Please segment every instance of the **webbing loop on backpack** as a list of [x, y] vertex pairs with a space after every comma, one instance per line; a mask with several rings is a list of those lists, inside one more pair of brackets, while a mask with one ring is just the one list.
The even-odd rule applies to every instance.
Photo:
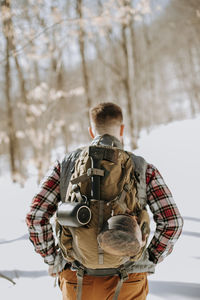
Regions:
[[96, 175], [97, 176], [104, 176], [104, 170], [95, 168], [89, 168], [87, 171], [87, 173], [84, 173], [84, 174], [73, 179], [71, 181], [72, 184], [77, 184], [81, 182], [83, 182], [87, 180], [92, 176]]

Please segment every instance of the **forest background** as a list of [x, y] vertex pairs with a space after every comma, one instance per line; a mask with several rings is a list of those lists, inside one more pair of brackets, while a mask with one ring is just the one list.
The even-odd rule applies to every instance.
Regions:
[[90, 107], [100, 102], [111, 101], [120, 105], [123, 109], [126, 128], [126, 148], [135, 150], [142, 130], [149, 131], [157, 125], [195, 117], [200, 111], [200, 2], [196, 0], [99, 0], [95, 1], [87, 0], [50, 0], [2, 0], [0, 7], [0, 176], [4, 176], [5, 170], [10, 170], [12, 180], [23, 185], [34, 169], [37, 173], [38, 182], [43, 176], [52, 161], [60, 155], [88, 142], [87, 128], [89, 124], [88, 113]]

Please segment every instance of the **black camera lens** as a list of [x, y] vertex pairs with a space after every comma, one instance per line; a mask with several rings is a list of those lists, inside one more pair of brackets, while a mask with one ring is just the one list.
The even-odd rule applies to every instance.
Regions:
[[77, 219], [80, 224], [84, 225], [88, 224], [91, 218], [91, 209], [90, 211], [89, 207], [85, 206], [81, 206], [81, 208], [80, 206], [77, 212]]

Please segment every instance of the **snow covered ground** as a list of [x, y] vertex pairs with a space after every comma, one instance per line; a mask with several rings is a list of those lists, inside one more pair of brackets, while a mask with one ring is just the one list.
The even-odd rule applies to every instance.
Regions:
[[[175, 122], [166, 126], [161, 126], [151, 132], [150, 135], [143, 133], [139, 142], [139, 149], [135, 153], [145, 157], [147, 161], [153, 163], [160, 171], [173, 194], [176, 202], [184, 218], [185, 223], [183, 233], [176, 245], [173, 253], [162, 263], [157, 266], [156, 273], [149, 277], [150, 292], [147, 300], [163, 300], [168, 299], [173, 300], [196, 299], [200, 299], [200, 194], [199, 190], [200, 186], [200, 178], [199, 174], [200, 166], [200, 117], [195, 119], [179, 122]], [[34, 253], [32, 244], [28, 241], [27, 230], [24, 219], [29, 207], [31, 199], [37, 189], [34, 177], [30, 178], [23, 189], [17, 184], [12, 184], [8, 175], [0, 178], [1, 198], [0, 221], [0, 273], [10, 277], [16, 282], [16, 286], [4, 279], [0, 277], [0, 300], [6, 300], [17, 299], [22, 300], [45, 299], [52, 300], [61, 299], [61, 294], [58, 288], [54, 288], [54, 279], [47, 275], [47, 267], [38, 254]]]

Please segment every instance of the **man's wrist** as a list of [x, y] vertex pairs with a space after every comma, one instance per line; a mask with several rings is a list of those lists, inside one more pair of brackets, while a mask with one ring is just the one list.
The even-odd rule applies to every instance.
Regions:
[[148, 254], [149, 256], [149, 260], [155, 264], [157, 264], [158, 260], [152, 252], [147, 248]]
[[44, 262], [49, 265], [49, 266], [54, 265], [56, 254], [57, 253], [49, 255], [48, 255], [44, 257]]

